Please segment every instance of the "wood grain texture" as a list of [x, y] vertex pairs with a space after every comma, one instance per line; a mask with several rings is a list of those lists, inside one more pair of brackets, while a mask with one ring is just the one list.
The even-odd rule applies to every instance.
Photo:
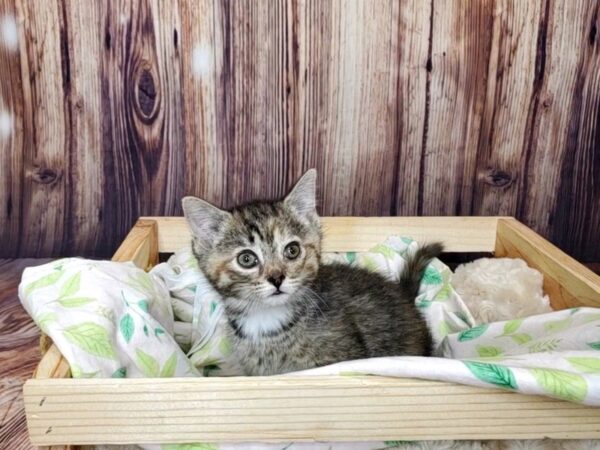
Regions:
[[433, 2], [432, 17], [431, 41], [426, 69], [428, 73], [427, 93], [429, 101], [423, 138], [420, 190], [419, 214], [430, 215], [465, 215], [470, 213], [475, 170], [477, 144], [481, 125], [486, 87], [493, 14], [493, 2], [475, 0], [471, 1], [454, 0], [441, 2]]
[[32, 448], [27, 431], [22, 393], [22, 386], [26, 379], [30, 377], [41, 357], [38, 344], [39, 338], [39, 331], [29, 316], [21, 306], [17, 296], [17, 287], [24, 268], [49, 262], [51, 260], [25, 259], [17, 260], [0, 260], [0, 362], [0, 429], [0, 448], [19, 450], [27, 450]]
[[22, 42], [20, 46], [23, 101], [22, 131], [23, 135], [23, 170], [21, 181], [23, 185], [22, 200], [20, 205], [23, 234], [20, 238], [19, 253], [38, 256], [56, 255], [63, 252], [66, 217], [71, 191], [69, 184], [70, 166], [70, 128], [71, 118], [68, 106], [68, 92], [70, 84], [69, 64], [63, 52], [66, 45], [65, 24], [61, 2], [42, 2], [17, 1], [17, 9], [21, 32], [19, 34]]
[[309, 166], [319, 169], [320, 212], [324, 215], [513, 215], [580, 260], [600, 261], [600, 5], [597, 1], [422, 0], [283, 0], [197, 1], [119, 0], [115, 2], [0, 0], [0, 14], [15, 18], [19, 45], [12, 50], [0, 40], [0, 113], [10, 113], [10, 133], [0, 132], [0, 257], [23, 255], [77, 255], [109, 257], [140, 215], [180, 215], [180, 197], [192, 193], [225, 208], [255, 198], [280, 197]]
[[544, 17], [544, 2], [539, 0], [523, 2], [516, 2], [508, 0], [494, 3], [491, 42], [487, 71], [487, 83], [479, 135], [477, 144], [476, 167], [471, 210], [472, 215], [488, 214], [491, 210], [500, 215], [516, 216], [519, 187], [519, 181], [523, 173], [527, 147], [523, 145], [528, 139], [528, 119], [531, 115], [530, 107], [534, 93], [537, 46], [541, 23]]
[[563, 243], [572, 242], [573, 249], [578, 248], [580, 256], [588, 256], [599, 248], [597, 238], [599, 231], [582, 239], [583, 230], [597, 225], [600, 197], [596, 181], [600, 170], [600, 141], [591, 142], [600, 126], [598, 119], [600, 64], [598, 29], [598, 2], [581, 1], [548, 3], [546, 41], [543, 58], [544, 72], [540, 81], [538, 113], [533, 123], [531, 145], [521, 197], [520, 215], [524, 221], [543, 235], [552, 236]]
[[211, 378], [181, 379], [29, 380], [25, 385], [24, 394], [29, 430], [34, 444], [151, 443], [246, 441], [335, 441], [403, 439], [408, 440], [446, 439], [575, 438], [599, 436], [600, 409], [559, 401], [544, 397], [519, 395], [511, 392], [421, 380], [378, 377], [280, 377]]
[[183, 162], [182, 114], [179, 105], [181, 92], [179, 70], [180, 65], [178, 49], [175, 45], [173, 30], [180, 28], [178, 10], [162, 2], [146, 0], [132, 1], [124, 0], [115, 4], [103, 3], [104, 31], [104, 46], [102, 50], [102, 107], [104, 136], [103, 145], [103, 166], [106, 188], [103, 193], [103, 253], [111, 253], [111, 246], [123, 238], [142, 211], [172, 214], [180, 212], [179, 201], [183, 193], [184, 179]]
[[[3, 236], [0, 240], [0, 257], [13, 257], [19, 253], [19, 240], [21, 236], [22, 222], [21, 204], [23, 187], [22, 183], [23, 169], [24, 136], [22, 128], [24, 116], [23, 104], [22, 74], [20, 68], [20, 55], [18, 46], [23, 40], [22, 36], [17, 35], [17, 45], [7, 45], [4, 38], [0, 36], [0, 116], [2, 121], [8, 121], [0, 131], [0, 230]], [[11, 17], [16, 21], [17, 15], [16, 6], [12, 0], [0, 0], [0, 15]]]

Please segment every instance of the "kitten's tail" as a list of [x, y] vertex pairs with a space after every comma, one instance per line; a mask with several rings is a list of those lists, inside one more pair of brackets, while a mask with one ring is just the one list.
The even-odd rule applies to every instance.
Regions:
[[431, 260], [438, 257], [443, 251], [443, 245], [440, 243], [434, 243], [430, 244], [427, 244], [419, 248], [413, 255], [408, 258], [400, 277], [400, 285], [403, 290], [413, 298], [417, 296], [422, 278], [427, 265], [431, 262]]

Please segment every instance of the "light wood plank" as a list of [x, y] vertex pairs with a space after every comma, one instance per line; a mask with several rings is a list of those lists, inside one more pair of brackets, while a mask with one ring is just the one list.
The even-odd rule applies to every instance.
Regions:
[[23, 137], [23, 164], [21, 204], [15, 204], [13, 209], [21, 211], [21, 228], [20, 253], [29, 256], [56, 255], [62, 252], [65, 244], [64, 233], [64, 213], [70, 202], [71, 191], [68, 187], [70, 164], [69, 159], [71, 147], [69, 132], [70, 112], [68, 106], [70, 83], [68, 57], [63, 50], [68, 47], [63, 16], [63, 6], [58, 2], [33, 2], [26, 0], [17, 0], [16, 4], [20, 21], [24, 24], [20, 38], [21, 73], [23, 92], [23, 118], [20, 131]]
[[432, 10], [429, 58], [427, 66], [428, 74], [427, 93], [428, 105], [421, 153], [422, 163], [421, 170], [419, 215], [469, 215], [471, 210], [478, 144], [486, 92], [487, 73], [491, 48], [493, 9], [495, 2], [474, 0], [449, 0], [440, 2], [432, 2]]
[[228, 111], [232, 109], [231, 103], [222, 100], [231, 92], [230, 61], [225, 60], [227, 40], [232, 37], [226, 33], [231, 28], [223, 23], [229, 5], [216, 0], [185, 0], [179, 2], [181, 21], [181, 30], [177, 30], [181, 56], [181, 71], [183, 119], [185, 124], [184, 130], [185, 164], [185, 191], [216, 204], [221, 204], [223, 193], [227, 192], [230, 177], [227, 176], [228, 152], [232, 136], [229, 131], [231, 123], [227, 116]]
[[481, 127], [477, 147], [477, 168], [473, 184], [474, 190], [473, 204], [470, 214], [479, 215], [516, 215], [519, 187], [526, 159], [530, 131], [528, 127], [536, 112], [536, 75], [540, 77], [536, 56], [541, 22], [543, 26], [545, 0], [516, 1], [510, 0], [499, 0], [494, 3], [490, 56], [487, 71], [487, 82]]
[[[104, 27], [101, 3], [97, 2], [92, 3], [75, 0], [62, 1], [63, 13], [63, 53], [64, 63], [69, 67], [70, 87], [68, 109], [71, 118], [70, 129], [70, 166], [68, 188], [71, 192], [69, 205], [64, 212], [66, 233], [72, 238], [61, 254], [68, 248], [69, 254], [82, 255], [93, 255], [106, 244], [101, 232], [103, 221], [104, 192], [112, 190], [114, 186], [106, 187], [104, 169], [102, 164], [104, 153], [102, 142], [103, 128], [102, 123], [104, 116], [101, 104], [107, 99], [100, 95], [103, 69], [101, 56], [103, 51]], [[68, 45], [70, 41], [78, 45]]]
[[378, 377], [294, 377], [279, 376], [223, 379], [199, 378], [194, 379], [58, 380], [29, 380], [24, 387], [25, 403], [32, 441], [36, 444], [71, 443], [82, 444], [105, 443], [167, 443], [197, 441], [219, 442], [224, 441], [354, 440], [375, 439], [462, 439], [568, 437], [600, 437], [600, 408], [592, 408], [542, 397], [519, 395], [506, 391], [454, 385], [450, 383]]
[[398, 44], [398, 81], [397, 104], [399, 118], [397, 127], [398, 143], [396, 167], [396, 192], [393, 193], [395, 202], [391, 215], [414, 216], [419, 215], [420, 204], [425, 200], [422, 196], [423, 178], [429, 175], [422, 169], [424, 147], [423, 141], [429, 126], [427, 122], [430, 105], [431, 62], [429, 53], [432, 35], [432, 12], [433, 2], [418, 0], [411, 0], [400, 3], [400, 23], [399, 30], [401, 34]]
[[[298, 28], [304, 32], [298, 38], [300, 57], [296, 76], [299, 81], [299, 94], [296, 101], [303, 106], [302, 115], [298, 117], [298, 133], [302, 141], [294, 143], [295, 175], [309, 167], [316, 167], [319, 171], [320, 212], [324, 215], [387, 215], [391, 210], [395, 187], [401, 108], [411, 102], [400, 103], [398, 96], [400, 59], [408, 54], [403, 52], [406, 41], [418, 31], [401, 27], [401, 10], [414, 7], [410, 3], [385, 0], [374, 1], [336, 0], [321, 2], [301, 2]], [[414, 67], [419, 65], [417, 56], [409, 61]], [[427, 33], [419, 37], [425, 41]], [[290, 83], [293, 92], [295, 83]]]
[[22, 223], [22, 213], [19, 206], [23, 201], [23, 184], [22, 179], [24, 170], [25, 138], [22, 130], [26, 123], [22, 74], [19, 46], [24, 48], [25, 44], [23, 27], [20, 22], [15, 0], [0, 0], [0, 16], [5, 23], [14, 25], [17, 29], [16, 43], [12, 42], [8, 44], [4, 42], [4, 37], [0, 35], [0, 123], [0, 187], [0, 228], [2, 235], [0, 249], [0, 258], [8, 258], [16, 256], [19, 252], [19, 238], [24, 232], [25, 224]]
[[586, 255], [588, 259], [599, 252], [598, 237], [600, 233], [600, 194], [597, 184], [600, 127], [597, 117], [600, 101], [600, 58], [598, 29], [600, 25], [600, 2], [586, 0], [548, 1], [546, 43], [540, 50], [539, 63], [545, 71], [539, 79], [538, 111], [531, 127], [531, 141], [521, 185], [518, 218], [543, 236], [551, 239], [563, 248], [577, 249], [578, 256]]
[[145, 270], [149, 270], [150, 268], [158, 263], [158, 251], [157, 224], [154, 220], [140, 219], [136, 223], [114, 255], [111, 261], [132, 261], [137, 266]]
[[584, 306], [600, 307], [600, 277], [547, 241], [526, 226], [514, 219], [499, 219], [495, 256], [500, 257], [505, 256], [522, 258], [532, 267], [543, 273], [544, 277], [544, 291], [549, 295], [553, 309], [563, 309], [571, 307]]
[[[447, 252], [493, 252], [495, 247], [497, 217], [321, 217], [324, 233], [323, 252], [361, 251], [367, 251], [377, 244], [381, 243], [390, 235], [410, 236], [420, 242], [442, 241]], [[173, 252], [190, 245], [191, 236], [186, 220], [182, 217], [149, 217], [141, 219], [156, 221], [158, 228], [158, 252]]]

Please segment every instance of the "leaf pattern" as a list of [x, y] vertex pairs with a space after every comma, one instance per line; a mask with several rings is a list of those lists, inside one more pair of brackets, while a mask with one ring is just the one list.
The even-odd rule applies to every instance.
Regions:
[[382, 255], [388, 260], [392, 260], [399, 255], [391, 248], [387, 246], [382, 244], [379, 244], [377, 245], [371, 249], [371, 252], [376, 253], [378, 253]]
[[160, 373], [160, 377], [173, 377], [173, 376], [175, 372], [177, 361], [177, 356], [176, 352], [173, 352], [172, 354], [165, 363]]
[[148, 300], [142, 300], [138, 302], [138, 306], [146, 313], [149, 313], [149, 304]]
[[31, 283], [25, 287], [25, 294], [27, 295], [31, 294], [35, 290], [55, 284], [61, 277], [63, 274], [63, 270], [59, 271], [55, 271]]
[[157, 377], [159, 374], [159, 365], [155, 358], [140, 349], [136, 349], [136, 361], [138, 365], [144, 374], [148, 377]]
[[162, 450], [218, 450], [218, 447], [212, 444], [204, 443], [188, 443], [184, 444], [172, 444], [162, 445]]
[[83, 306], [91, 302], [95, 301], [95, 299], [88, 297], [71, 297], [69, 298], [62, 298], [58, 300], [60, 305], [66, 308], [74, 308]]
[[92, 322], [86, 322], [79, 325], [72, 326], [64, 330], [64, 334], [65, 338], [85, 351], [91, 354], [105, 358], [115, 359], [116, 355], [106, 330], [102, 327]]
[[75, 364], [71, 364], [70, 366], [71, 374], [73, 378], [92, 378], [96, 377], [99, 373], [99, 371], [91, 372], [84, 372], [84, 370], [79, 366]]
[[372, 257], [368, 256], [364, 256], [362, 259], [362, 263], [363, 267], [371, 271], [378, 271], [378, 266], [376, 262]]
[[567, 329], [571, 326], [572, 322], [572, 317], [566, 317], [568, 318], [556, 321], [552, 321], [548, 322], [544, 325], [544, 329], [548, 332], [555, 332], [562, 331]]
[[510, 338], [518, 344], [521, 345], [531, 341], [533, 339], [529, 334], [523, 333], [515, 333], [517, 334], [510, 335]]
[[452, 292], [452, 288], [450, 284], [446, 283], [440, 290], [435, 297], [435, 300], [445, 300], [449, 298]]
[[529, 348], [529, 353], [548, 352], [553, 351], [557, 349], [562, 339], [551, 339], [532, 344]]
[[111, 378], [125, 378], [127, 374], [127, 369], [126, 367], [122, 367], [118, 369], [111, 375]]
[[471, 361], [464, 361], [464, 363], [471, 372], [479, 379], [485, 382], [502, 387], [517, 390], [517, 384], [514, 375], [510, 369], [500, 365]]
[[55, 313], [49, 312], [48, 312], [40, 314], [36, 319], [36, 322], [41, 329], [47, 334], [48, 330], [48, 327], [51, 323], [56, 321], [57, 317]]
[[63, 284], [59, 293], [59, 296], [62, 298], [71, 296], [78, 292], [80, 288], [81, 272], [78, 272], [70, 278]]
[[566, 358], [573, 367], [579, 371], [585, 373], [593, 373], [597, 374], [600, 373], [600, 358], [586, 357], [569, 357]]
[[353, 264], [355, 262], [356, 258], [356, 252], [347, 252], [346, 254], [346, 258], [349, 264]]
[[493, 346], [477, 346], [476, 348], [478, 353], [480, 357], [494, 357], [502, 355], [503, 351], [501, 348]]
[[119, 323], [119, 327], [121, 334], [127, 343], [129, 343], [134, 333], [135, 329], [135, 323], [133, 317], [127, 312], [122, 318]]
[[523, 321], [522, 319], [517, 319], [515, 320], [511, 320], [505, 323], [502, 336], [506, 336], [511, 334], [517, 331]]
[[134, 276], [128, 278], [127, 282], [130, 287], [144, 293], [150, 291], [151, 293], [154, 289], [153, 282], [148, 274], [142, 271], [138, 271]]
[[461, 332], [458, 337], [458, 341], [462, 342], [474, 339], [482, 335], [487, 329], [489, 325], [485, 323], [484, 325], [480, 325]]
[[587, 385], [585, 379], [580, 375], [556, 369], [543, 369], [530, 369], [537, 382], [547, 394], [560, 399], [577, 402], [582, 402], [587, 394]]
[[445, 337], [453, 331], [452, 327], [447, 321], [443, 320], [442, 320], [439, 325], [439, 333], [441, 337]]
[[440, 284], [444, 281], [443, 280], [438, 270], [433, 267], [431, 265], [426, 268], [422, 278], [421, 283], [426, 284]]
[[600, 341], [597, 342], [587, 343], [588, 346], [595, 350], [600, 350]]

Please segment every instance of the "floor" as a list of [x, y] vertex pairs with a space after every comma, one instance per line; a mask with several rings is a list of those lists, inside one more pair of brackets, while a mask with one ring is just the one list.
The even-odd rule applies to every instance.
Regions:
[[[50, 259], [28, 259], [6, 260], [0, 259], [0, 449], [22, 450], [35, 448], [29, 443], [27, 432], [22, 395], [22, 385], [26, 379], [30, 377], [40, 358], [39, 341], [39, 331], [28, 315], [21, 306], [17, 294], [17, 288], [22, 272], [25, 267], [47, 263]], [[600, 264], [590, 264], [590, 268], [600, 274]]]
[[30, 377], [40, 358], [39, 345], [39, 330], [22, 307], [18, 299], [17, 290], [22, 271], [26, 267], [47, 263], [49, 259], [28, 259], [6, 260], [0, 259], [0, 449], [20, 450], [34, 448], [29, 442], [27, 433], [22, 395], [22, 385], [26, 379]]

